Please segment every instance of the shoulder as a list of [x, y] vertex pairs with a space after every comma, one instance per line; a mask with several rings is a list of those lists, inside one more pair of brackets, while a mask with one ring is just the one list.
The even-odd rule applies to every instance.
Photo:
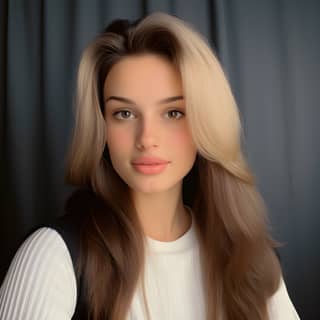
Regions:
[[72, 265], [71, 257], [65, 242], [61, 236], [57, 231], [50, 227], [40, 227], [31, 233], [24, 241], [19, 248], [14, 257], [12, 263], [16, 263], [18, 261], [27, 263], [33, 261], [30, 263], [30, 267], [38, 266], [36, 267], [45, 266], [50, 270], [51, 268], [47, 261], [64, 263], [66, 265], [71, 263], [71, 267]]
[[298, 320], [300, 319], [294, 306], [289, 296], [283, 276], [281, 275], [279, 286], [277, 291], [269, 298], [268, 303], [268, 311], [270, 319], [278, 320], [279, 319]]
[[49, 262], [62, 262], [66, 265], [72, 263], [68, 249], [65, 242], [61, 236], [57, 231], [50, 227], [40, 227], [27, 236], [27, 237], [23, 242], [16, 253], [11, 264], [22, 263], [28, 264], [28, 267], [33, 268], [37, 265], [38, 269], [41, 265], [42, 267], [46, 266], [49, 271], [51, 268]]
[[[71, 256], [63, 239], [57, 231], [49, 227], [40, 227], [31, 233], [24, 241], [14, 256], [0, 290], [0, 319], [12, 319], [12, 315], [18, 315], [13, 318], [20, 319], [19, 315], [25, 319], [40, 319], [44, 318], [53, 319], [66, 319], [70, 319], [74, 311], [77, 293], [76, 282]], [[49, 317], [48, 312], [60, 314], [58, 317]], [[25, 316], [30, 313], [30, 318]], [[39, 313], [39, 317], [35, 316]]]

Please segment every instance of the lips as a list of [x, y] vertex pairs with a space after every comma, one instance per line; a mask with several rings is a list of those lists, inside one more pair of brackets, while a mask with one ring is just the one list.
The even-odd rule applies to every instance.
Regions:
[[160, 174], [162, 172], [167, 168], [169, 161], [162, 159], [154, 157], [140, 157], [132, 162], [132, 165], [135, 170], [141, 174], [148, 175]]
[[165, 160], [157, 157], [142, 157], [135, 159], [132, 163], [132, 164], [137, 165], [153, 165], [166, 164], [170, 162], [170, 161]]

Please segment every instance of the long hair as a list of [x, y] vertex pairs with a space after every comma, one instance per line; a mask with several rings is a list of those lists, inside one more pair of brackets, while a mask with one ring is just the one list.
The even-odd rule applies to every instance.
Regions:
[[83, 279], [90, 319], [101, 319], [124, 320], [128, 312], [133, 295], [139, 283], [143, 283], [144, 261], [144, 238], [135, 207], [130, 199], [128, 186], [117, 174], [112, 166], [106, 144], [103, 104], [103, 83], [110, 69], [124, 57], [146, 53], [158, 54], [169, 59], [180, 71], [186, 106], [187, 120], [198, 152], [194, 166], [183, 181], [183, 190], [192, 180], [194, 190], [198, 190], [189, 200], [192, 209], [200, 246], [201, 262], [208, 320], [243, 320], [248, 319], [267, 320], [267, 299], [278, 289], [281, 272], [281, 268], [274, 249], [279, 244], [270, 236], [265, 204], [257, 189], [255, 181], [241, 149], [242, 130], [237, 106], [225, 75], [217, 58], [205, 38], [186, 22], [164, 13], [154, 13], [132, 23], [125, 20], [115, 20], [89, 44], [82, 56], [78, 73], [75, 126], [66, 169], [66, 181], [73, 185], [90, 188], [103, 203], [102, 208], [89, 210], [85, 228], [82, 235], [81, 255], [77, 270]]

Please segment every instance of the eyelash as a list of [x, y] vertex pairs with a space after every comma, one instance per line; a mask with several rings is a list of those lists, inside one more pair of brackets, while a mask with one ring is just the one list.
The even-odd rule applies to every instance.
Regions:
[[[125, 112], [130, 112], [131, 114], [133, 113], [129, 110], [120, 110], [115, 112], [111, 115], [114, 117], [119, 120], [125, 120], [129, 118], [116, 118], [117, 115], [122, 113]], [[184, 115], [184, 113], [182, 111], [174, 109], [167, 111], [167, 113], [176, 112], [180, 113], [181, 116], [177, 118], [175, 117], [173, 117], [174, 120], [178, 120], [181, 119]]]

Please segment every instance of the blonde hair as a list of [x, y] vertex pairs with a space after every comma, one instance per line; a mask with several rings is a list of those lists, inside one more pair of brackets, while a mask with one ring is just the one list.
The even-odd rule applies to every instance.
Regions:
[[66, 181], [71, 184], [90, 188], [96, 196], [95, 201], [102, 200], [103, 206], [89, 211], [87, 216], [86, 229], [82, 236], [82, 247], [76, 275], [81, 276], [85, 283], [88, 314], [95, 320], [107, 315], [111, 319], [125, 319], [134, 293], [139, 282], [143, 280], [144, 250], [143, 235], [134, 206], [130, 199], [128, 187], [115, 172], [111, 164], [106, 144], [102, 89], [105, 78], [112, 66], [126, 56], [144, 53], [154, 53], [167, 57], [178, 69], [181, 76], [189, 124], [198, 153], [194, 166], [184, 181], [184, 189], [189, 176], [193, 176], [194, 189], [198, 191], [190, 200], [199, 240], [208, 319], [248, 319], [267, 320], [267, 299], [278, 289], [281, 271], [274, 249], [278, 244], [269, 235], [265, 204], [255, 185], [255, 181], [241, 149], [242, 130], [237, 106], [219, 61], [205, 39], [187, 23], [173, 16], [157, 11], [132, 24], [124, 20], [115, 20], [84, 51], [79, 68], [77, 89], [75, 126], [66, 169]]

